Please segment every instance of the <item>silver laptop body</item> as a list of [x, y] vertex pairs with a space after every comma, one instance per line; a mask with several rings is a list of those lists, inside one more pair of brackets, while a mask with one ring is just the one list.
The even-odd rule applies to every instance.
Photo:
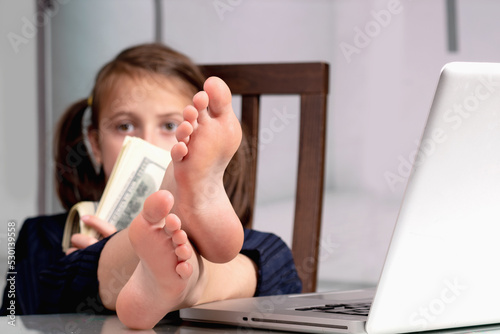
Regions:
[[[180, 311], [181, 317], [186, 320], [221, 323], [239, 326], [304, 332], [345, 333], [399, 333], [473, 326], [500, 323], [500, 269], [497, 258], [500, 254], [500, 63], [468, 63], [456, 62], [448, 64], [443, 68], [418, 152], [413, 158], [414, 164], [378, 285], [376, 290], [365, 290], [238, 299], [204, 304]], [[328, 313], [306, 309], [310, 307], [351, 302], [359, 303], [372, 302], [368, 316]]]

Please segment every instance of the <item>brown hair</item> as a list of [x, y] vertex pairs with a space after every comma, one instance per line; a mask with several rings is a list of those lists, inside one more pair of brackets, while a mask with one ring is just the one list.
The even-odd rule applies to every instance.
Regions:
[[[105, 178], [102, 169], [96, 172], [85, 142], [82, 124], [84, 114], [89, 105], [88, 98], [73, 103], [65, 112], [60, 120], [56, 131], [55, 142], [55, 177], [57, 194], [64, 208], [68, 209], [79, 201], [98, 201], [101, 196], [105, 186]], [[185, 84], [188, 91], [193, 94], [203, 89], [205, 78], [200, 69], [186, 56], [164, 45], [157, 43], [152, 43], [135, 46], [124, 50], [102, 68], [97, 75], [92, 93], [91, 108], [91, 120], [90, 129], [98, 130], [100, 107], [102, 97], [120, 75], [135, 77], [147, 76], [154, 80], [156, 75], [161, 75], [169, 78], [178, 79]], [[228, 166], [224, 178], [224, 185], [235, 210], [244, 226], [251, 220], [251, 211], [248, 191], [248, 178], [247, 163], [249, 150], [245, 149], [247, 141], [245, 134], [241, 145]]]

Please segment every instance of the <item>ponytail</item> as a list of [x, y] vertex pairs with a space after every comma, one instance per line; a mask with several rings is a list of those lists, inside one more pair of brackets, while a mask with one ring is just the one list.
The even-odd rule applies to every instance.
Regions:
[[88, 105], [87, 99], [83, 99], [76, 102], [68, 108], [59, 121], [55, 136], [54, 148], [55, 156], [55, 177], [57, 194], [61, 203], [65, 209], [69, 209], [75, 204], [81, 201], [98, 201], [102, 194], [105, 184], [105, 178], [102, 169], [96, 173], [93, 163], [86, 145], [85, 146], [82, 124], [83, 118]]

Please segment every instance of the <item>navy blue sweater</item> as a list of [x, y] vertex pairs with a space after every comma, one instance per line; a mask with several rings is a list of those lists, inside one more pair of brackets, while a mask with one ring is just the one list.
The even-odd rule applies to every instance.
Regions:
[[[8, 270], [15, 273], [15, 313], [19, 315], [58, 313], [81, 313], [106, 314], [111, 312], [105, 309], [99, 296], [97, 273], [99, 257], [104, 246], [111, 236], [100, 241], [84, 249], [76, 251], [67, 256], [62, 252], [61, 244], [67, 213], [51, 216], [43, 216], [26, 220], [19, 233], [16, 244], [16, 259], [15, 270]], [[299, 293], [302, 287], [293, 260], [290, 249], [280, 238], [272, 234], [246, 229], [244, 243], [241, 253], [251, 258], [258, 265], [258, 280], [256, 296], [272, 295], [290, 293]], [[6, 316], [12, 298], [9, 294], [10, 284], [6, 284], [0, 313]]]

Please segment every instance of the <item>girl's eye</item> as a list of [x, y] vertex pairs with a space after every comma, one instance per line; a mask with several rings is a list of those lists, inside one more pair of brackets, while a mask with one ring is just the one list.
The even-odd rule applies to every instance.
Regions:
[[163, 125], [163, 126], [166, 131], [171, 132], [175, 132], [178, 126], [179, 125], [173, 122], [168, 122]]
[[122, 123], [117, 126], [117, 130], [120, 132], [123, 132], [128, 133], [133, 131], [134, 129], [134, 128], [133, 124], [129, 123]]

